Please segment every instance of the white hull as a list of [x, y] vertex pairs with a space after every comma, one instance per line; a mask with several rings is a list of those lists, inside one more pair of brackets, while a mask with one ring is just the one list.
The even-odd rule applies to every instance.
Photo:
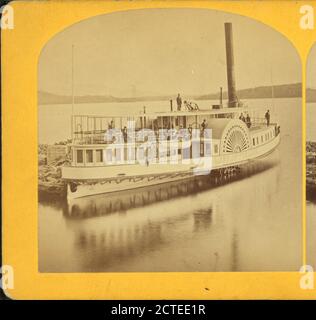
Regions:
[[117, 192], [129, 190], [138, 188], [142, 188], [160, 184], [168, 183], [186, 179], [193, 175], [190, 173], [185, 173], [172, 177], [172, 175], [163, 177], [158, 177], [153, 178], [148, 176], [141, 179], [139, 177], [139, 181], [131, 179], [131, 181], [127, 180], [121, 182], [109, 181], [103, 181], [92, 184], [85, 183], [77, 185], [77, 189], [74, 193], [70, 190], [70, 186], [68, 183], [67, 190], [67, 197], [69, 200], [88, 196], [100, 194]]
[[[63, 176], [67, 181], [67, 197], [69, 200], [93, 195], [124, 191], [177, 181], [189, 178], [195, 174], [192, 165], [157, 165], [141, 166], [121, 165], [123, 166], [91, 167], [83, 167], [79, 168], [69, 167], [64, 167]], [[229, 167], [239, 166], [263, 157], [274, 151], [280, 141], [280, 134], [266, 144], [248, 150], [237, 154], [230, 154], [218, 156], [212, 158], [212, 170], [216, 170]], [[75, 183], [75, 188], [70, 187], [70, 183]], [[80, 175], [80, 181], [78, 178]]]

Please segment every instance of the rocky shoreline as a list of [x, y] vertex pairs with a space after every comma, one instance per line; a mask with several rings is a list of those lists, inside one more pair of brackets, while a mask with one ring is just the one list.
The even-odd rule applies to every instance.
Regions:
[[316, 201], [316, 142], [312, 142], [308, 141], [306, 144], [306, 196], [307, 200]]
[[61, 178], [61, 167], [69, 163], [69, 158], [68, 160], [66, 155], [66, 157], [61, 157], [52, 162], [48, 164], [47, 157], [47, 153], [48, 145], [40, 144], [38, 147], [38, 192], [40, 198], [51, 197], [66, 197], [66, 186], [64, 182]]

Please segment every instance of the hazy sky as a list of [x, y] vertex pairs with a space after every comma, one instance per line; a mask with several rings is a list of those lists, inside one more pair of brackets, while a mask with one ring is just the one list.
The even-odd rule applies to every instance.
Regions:
[[241, 89], [255, 86], [301, 82], [300, 60], [295, 50], [288, 40], [269, 27], [248, 18], [209, 10], [191, 9], [150, 9], [115, 13], [94, 17], [75, 24], [58, 34], [47, 43], [42, 52], [39, 63], [39, 90], [60, 94], [71, 95], [71, 46], [75, 46], [75, 95], [96, 94], [109, 94], [122, 97], [181, 93], [186, 94], [200, 94], [217, 92], [221, 85], [226, 91], [226, 68], [224, 22], [232, 22], [233, 26], [237, 89]]
[[316, 45], [315, 43], [311, 50], [308, 57], [307, 70], [307, 87], [310, 87], [316, 89]]

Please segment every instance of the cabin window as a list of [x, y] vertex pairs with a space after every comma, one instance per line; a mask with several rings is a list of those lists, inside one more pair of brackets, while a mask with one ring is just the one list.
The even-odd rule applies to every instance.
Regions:
[[93, 150], [86, 150], [86, 162], [88, 163], [92, 163], [93, 161]]
[[102, 149], [98, 149], [97, 151], [96, 149], [96, 162], [103, 162], [103, 151]]
[[77, 163], [83, 163], [83, 150], [77, 150], [77, 158], [76, 156], [77, 160]]
[[218, 154], [218, 146], [216, 143], [214, 146], [214, 154]]
[[253, 144], [255, 147], [255, 138], [253, 138]]
[[259, 143], [259, 138], [257, 136], [256, 141], [258, 145]]

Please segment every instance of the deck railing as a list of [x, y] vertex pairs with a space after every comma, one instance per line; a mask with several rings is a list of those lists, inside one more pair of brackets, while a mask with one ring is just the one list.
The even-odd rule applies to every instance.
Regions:
[[[124, 136], [123, 129], [127, 124], [126, 122], [137, 119], [140, 123], [135, 130], [135, 134], [140, 131], [142, 127], [145, 127], [146, 123], [146, 118], [144, 114], [139, 115], [135, 115], [135, 117], [120, 117], [98, 116], [76, 115], [72, 117], [72, 144], [79, 144], [83, 145], [88, 144], [110, 144], [114, 142], [110, 139], [107, 139], [107, 134], [110, 129], [116, 129], [118, 133], [121, 129], [121, 131]], [[256, 130], [267, 126], [267, 120], [264, 118], [251, 118], [248, 127], [251, 130]], [[160, 128], [151, 128], [158, 138], [158, 133]], [[277, 126], [277, 123], [270, 123], [270, 126]]]

